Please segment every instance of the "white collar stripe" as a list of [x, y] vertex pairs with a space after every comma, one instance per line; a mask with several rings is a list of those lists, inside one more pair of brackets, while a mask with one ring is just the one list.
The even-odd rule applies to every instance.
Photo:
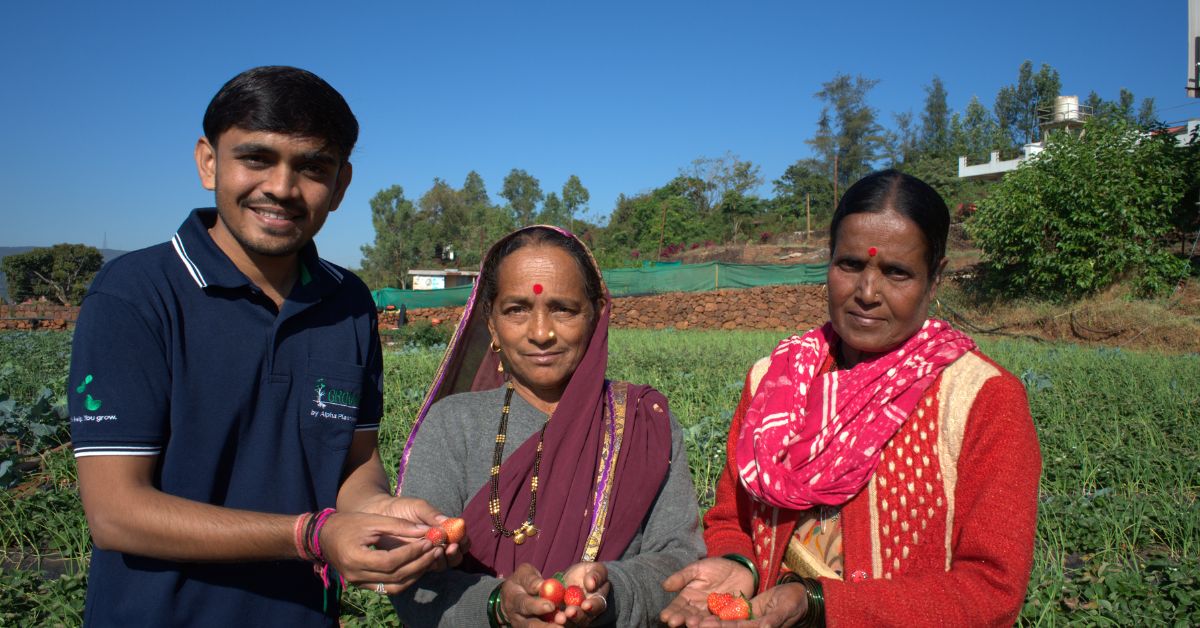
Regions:
[[341, 272], [331, 264], [323, 259], [318, 258], [319, 262], [326, 271], [332, 275], [337, 282], [341, 283], [343, 280], [343, 276]]
[[177, 232], [172, 239], [172, 246], [190, 274], [200, 288], [205, 288], [207, 283], [198, 267], [189, 257], [184, 246], [180, 236]]

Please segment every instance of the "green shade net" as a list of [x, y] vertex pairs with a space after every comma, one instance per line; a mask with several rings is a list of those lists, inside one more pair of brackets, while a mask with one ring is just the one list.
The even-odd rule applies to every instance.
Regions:
[[[817, 284], [825, 282], [828, 264], [786, 265], [762, 265], [709, 262], [701, 264], [662, 264], [651, 267], [610, 269], [602, 271], [611, 295], [616, 297], [674, 292], [699, 292], [731, 288], [743, 288], [773, 285]], [[471, 285], [439, 290], [405, 290], [388, 288], [372, 291], [377, 309], [382, 309], [389, 305], [399, 308], [403, 304], [407, 309], [464, 305], [470, 294]]]

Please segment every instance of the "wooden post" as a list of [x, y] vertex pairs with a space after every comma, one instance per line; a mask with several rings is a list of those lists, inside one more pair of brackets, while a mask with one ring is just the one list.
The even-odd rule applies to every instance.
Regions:
[[662, 208], [662, 216], [660, 230], [660, 241], [656, 258], [656, 261], [661, 260], [663, 245], [665, 234], [666, 203], [662, 202], [661, 204]]
[[839, 199], [838, 196], [838, 156], [836, 151], [834, 156], [833, 179], [833, 207], [831, 210], [831, 214], [835, 211]]
[[806, 192], [806, 232], [805, 239], [808, 240], [810, 236], [811, 232], [811, 215], [810, 194]]

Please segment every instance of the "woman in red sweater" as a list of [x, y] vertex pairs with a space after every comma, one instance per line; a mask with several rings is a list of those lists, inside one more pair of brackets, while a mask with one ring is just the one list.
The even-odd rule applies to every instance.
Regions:
[[718, 626], [722, 621], [708, 609], [708, 594], [725, 592], [749, 597], [755, 625], [786, 626], [845, 625], [1012, 625], [1021, 607], [1031, 569], [1041, 458], [1022, 382], [980, 353], [970, 338], [927, 314], [943, 269], [950, 214], [939, 194], [919, 179], [891, 170], [870, 174], [846, 191], [830, 224], [831, 263], [828, 273], [829, 323], [786, 340], [751, 368], [729, 431], [726, 466], [718, 482], [716, 502], [703, 519], [708, 556], [667, 578], [664, 587], [679, 594], [659, 617], [670, 626]]

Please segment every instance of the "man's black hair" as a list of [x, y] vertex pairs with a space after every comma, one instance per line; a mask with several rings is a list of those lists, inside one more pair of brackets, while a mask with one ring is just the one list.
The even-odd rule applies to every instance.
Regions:
[[359, 130], [357, 120], [342, 96], [321, 78], [305, 70], [287, 66], [261, 66], [244, 71], [226, 83], [212, 99], [204, 115], [203, 124], [204, 133], [210, 144], [216, 147], [219, 136], [230, 128], [236, 127], [250, 131], [260, 131], [319, 138], [338, 151], [341, 161], [347, 162], [357, 140]]

